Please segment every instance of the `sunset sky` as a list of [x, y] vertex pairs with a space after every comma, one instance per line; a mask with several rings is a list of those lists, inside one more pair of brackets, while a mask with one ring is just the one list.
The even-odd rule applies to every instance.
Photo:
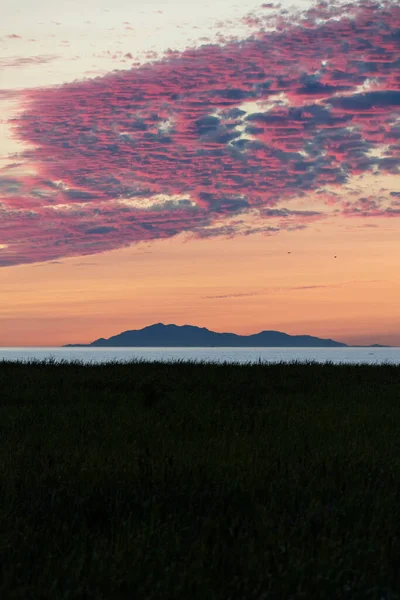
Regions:
[[263, 3], [250, 0], [214, 0], [208, 4], [192, 0], [84, 0], [41, 0], [14, 0], [1, 9], [0, 38], [0, 346], [58, 346], [69, 343], [84, 343], [159, 322], [192, 325], [247, 335], [268, 329], [330, 338], [350, 344], [400, 344], [400, 5], [396, 2], [312, 2], [304, 0]]

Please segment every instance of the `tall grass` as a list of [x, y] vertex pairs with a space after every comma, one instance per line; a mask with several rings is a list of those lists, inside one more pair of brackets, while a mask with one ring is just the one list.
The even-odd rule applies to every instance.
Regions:
[[259, 364], [146, 363], [141, 361], [92, 365], [52, 361], [0, 362], [0, 598], [5, 600], [120, 599], [295, 600], [299, 599], [400, 600], [400, 367], [395, 365]]

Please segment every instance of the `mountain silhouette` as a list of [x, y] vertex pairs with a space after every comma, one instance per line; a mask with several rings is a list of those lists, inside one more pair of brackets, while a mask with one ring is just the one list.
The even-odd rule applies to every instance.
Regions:
[[157, 323], [138, 330], [128, 330], [107, 339], [101, 337], [89, 344], [68, 344], [62, 347], [214, 347], [340, 347], [348, 347], [347, 344], [328, 339], [323, 339], [307, 335], [291, 335], [277, 331], [266, 330], [256, 334], [248, 335], [239, 335], [232, 333], [218, 333], [204, 328], [188, 325], [179, 326], [172, 324], [166, 325], [162, 323]]

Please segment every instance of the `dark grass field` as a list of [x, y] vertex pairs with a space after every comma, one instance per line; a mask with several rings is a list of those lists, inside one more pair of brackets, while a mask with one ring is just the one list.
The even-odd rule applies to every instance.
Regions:
[[221, 365], [186, 363], [143, 363], [92, 365], [47, 362], [25, 363], [0, 362], [0, 598], [32, 600], [136, 599], [183, 600], [202, 598], [209, 600], [337, 600], [391, 600], [400, 599], [400, 366], [337, 365], [327, 364]]

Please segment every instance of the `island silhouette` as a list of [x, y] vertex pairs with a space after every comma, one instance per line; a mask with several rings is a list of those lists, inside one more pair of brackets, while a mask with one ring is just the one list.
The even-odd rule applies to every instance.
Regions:
[[62, 347], [349, 347], [347, 344], [330, 339], [324, 339], [308, 335], [290, 335], [279, 331], [265, 330], [255, 334], [247, 335], [240, 335], [232, 333], [220, 333], [212, 331], [206, 328], [189, 325], [178, 326], [174, 324], [157, 323], [138, 330], [128, 330], [107, 339], [100, 338], [88, 344], [68, 344]]

